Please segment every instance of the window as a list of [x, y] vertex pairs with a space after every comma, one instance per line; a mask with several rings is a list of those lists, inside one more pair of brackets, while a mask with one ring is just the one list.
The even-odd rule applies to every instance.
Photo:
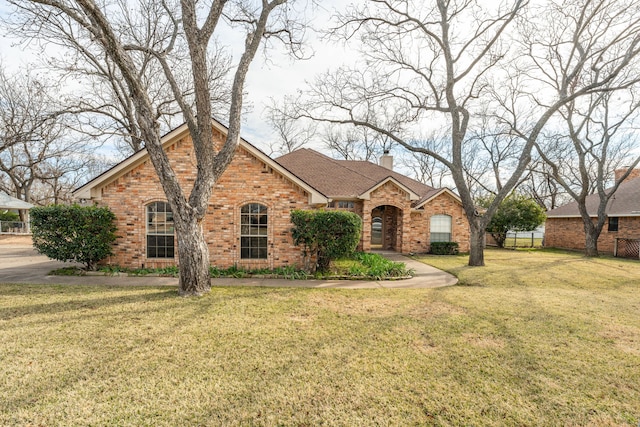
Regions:
[[173, 214], [168, 203], [164, 202], [155, 202], [148, 205], [146, 209], [147, 239], [147, 258], [174, 258], [174, 227]]
[[355, 203], [352, 201], [331, 201], [333, 202], [329, 202], [328, 207], [331, 208], [348, 209], [352, 209], [355, 207]]
[[241, 207], [241, 259], [267, 259], [267, 207], [256, 203], [251, 203]]
[[354, 202], [352, 201], [339, 201], [337, 202], [337, 206], [338, 208], [347, 209], [353, 209], [354, 207]]
[[618, 231], [619, 223], [619, 218], [617, 217], [609, 217], [608, 220], [608, 231], [611, 232], [616, 232]]
[[435, 215], [431, 217], [430, 224], [430, 242], [447, 242], [451, 241], [451, 216], [447, 215]]

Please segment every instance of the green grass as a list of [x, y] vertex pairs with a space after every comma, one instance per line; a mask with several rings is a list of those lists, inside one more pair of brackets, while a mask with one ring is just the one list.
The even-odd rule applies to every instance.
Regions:
[[568, 426], [637, 425], [640, 415], [640, 262], [605, 258], [591, 260], [563, 252], [487, 250], [487, 268], [468, 268], [464, 256], [428, 256], [423, 259], [457, 274], [462, 284], [448, 288], [413, 290], [357, 290], [274, 288], [215, 288], [203, 298], [180, 298], [174, 289], [0, 284], [0, 425], [102, 426], [337, 425], [361, 426], [382, 425]]
[[394, 262], [385, 258], [379, 254], [372, 253], [356, 252], [352, 257], [337, 260], [332, 262], [330, 266], [331, 270], [327, 275], [331, 277], [338, 276], [344, 277], [363, 278], [374, 280], [382, 280], [396, 278], [405, 278], [413, 275], [413, 271], [406, 268], [406, 264], [399, 262]]

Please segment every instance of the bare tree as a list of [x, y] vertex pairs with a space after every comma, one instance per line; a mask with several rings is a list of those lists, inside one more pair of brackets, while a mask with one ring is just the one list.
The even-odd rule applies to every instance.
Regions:
[[346, 160], [363, 160], [375, 162], [384, 152], [390, 150], [392, 146], [388, 138], [367, 128], [340, 127], [334, 126], [325, 126], [321, 135], [321, 139], [324, 146], [331, 152]]
[[[610, 90], [612, 81], [624, 86], [636, 78], [629, 73], [638, 53], [638, 29], [633, 17], [638, 6], [632, 1], [608, 2], [575, 1], [572, 18], [547, 15], [543, 9], [527, 13], [525, 0], [514, 0], [508, 4], [482, 5], [478, 2], [441, 0], [419, 5], [407, 0], [372, 0], [339, 16], [339, 25], [332, 34], [346, 41], [358, 39], [361, 43], [364, 62], [358, 69], [343, 69], [320, 76], [307, 94], [309, 99], [302, 103], [299, 115], [327, 122], [367, 127], [387, 136], [395, 143], [409, 150], [433, 157], [449, 168], [470, 226], [471, 235], [469, 265], [476, 266], [484, 265], [484, 245], [485, 229], [502, 201], [518, 184], [530, 161], [533, 145], [550, 118], [565, 104], [578, 97], [602, 90]], [[493, 111], [491, 118], [500, 133], [520, 137], [519, 157], [508, 174], [501, 179], [501, 188], [484, 213], [478, 213], [465, 171], [465, 162], [471, 151], [465, 148], [473, 135], [471, 129], [481, 127], [486, 111]], [[413, 143], [417, 129], [443, 122], [450, 130], [450, 157]], [[535, 23], [537, 39], [525, 38], [522, 44], [513, 24], [520, 15], [523, 23]], [[392, 113], [394, 121], [406, 124], [400, 131], [390, 131], [380, 118]], [[588, 11], [596, 6], [615, 9], [615, 13], [593, 15]], [[512, 83], [519, 74], [529, 78], [524, 88]], [[520, 127], [519, 113], [522, 108], [528, 111], [530, 119]], [[548, 69], [535, 69], [543, 60]]]
[[521, 193], [536, 201], [536, 203], [547, 210], [555, 209], [570, 200], [564, 190], [555, 180], [548, 165], [540, 159], [535, 159], [531, 164], [525, 173], [522, 182], [518, 188]]
[[294, 151], [309, 143], [315, 136], [317, 126], [315, 122], [309, 121], [305, 124], [300, 120], [293, 119], [290, 109], [293, 106], [286, 99], [280, 107], [274, 102], [265, 108], [264, 115], [271, 128], [275, 131], [278, 139], [270, 144], [270, 151], [269, 155], [283, 155]]
[[[419, 181], [435, 188], [440, 188], [452, 185], [451, 175], [449, 169], [443, 164], [436, 159], [430, 156], [425, 156], [421, 153], [411, 151], [407, 151], [399, 159], [401, 164], [406, 168], [411, 171], [414, 178]], [[438, 152], [445, 156], [445, 152], [450, 148], [446, 134], [433, 132], [428, 136], [414, 142], [418, 146]]]
[[77, 162], [72, 168], [68, 167], [73, 159], [77, 159], [85, 151], [93, 148], [85, 141], [70, 139], [67, 116], [58, 110], [58, 105], [54, 97], [58, 92], [58, 87], [54, 82], [38, 79], [30, 69], [24, 69], [13, 75], [0, 67], [0, 189], [28, 202], [33, 202], [32, 189], [42, 183], [44, 179], [49, 179], [45, 172], [48, 165], [57, 158], [67, 159], [67, 167], [59, 168], [58, 173], [60, 180], [82, 168], [81, 162]]
[[[210, 290], [209, 267], [209, 252], [202, 227], [213, 186], [230, 163], [239, 143], [244, 84], [249, 67], [264, 39], [285, 41], [292, 50], [301, 46], [293, 38], [296, 32], [284, 0], [263, 0], [259, 2], [222, 0], [203, 3], [195, 0], [181, 0], [175, 12], [168, 2], [162, 2], [170, 36], [151, 46], [138, 42], [135, 29], [125, 20], [131, 6], [127, 2], [103, 4], [92, 0], [11, 0], [23, 22], [23, 27], [32, 29], [45, 27], [58, 31], [51, 23], [51, 16], [61, 16], [71, 23], [75, 32], [84, 34], [82, 47], [87, 43], [117, 67], [135, 109], [135, 121], [173, 212], [176, 231], [180, 272], [179, 285], [181, 295], [199, 295]], [[139, 73], [138, 63], [134, 57], [145, 52], [163, 71], [163, 75], [187, 124], [193, 144], [197, 167], [192, 190], [187, 194], [180, 184], [161, 143], [161, 110], [152, 103], [152, 94]], [[224, 21], [244, 35], [244, 48], [234, 70], [228, 121], [228, 132], [224, 144], [217, 150], [213, 143], [212, 108], [212, 90], [210, 76], [209, 48], [220, 31]], [[181, 80], [173, 71], [172, 65], [178, 39], [182, 39], [187, 47], [193, 98], [193, 104], [180, 86]]]
[[[92, 137], [108, 139], [125, 157], [144, 147], [144, 140], [136, 120], [136, 107], [126, 82], [118, 65], [94, 40], [91, 32], [78, 30], [77, 23], [64, 14], [49, 14], [46, 26], [19, 26], [19, 34], [31, 40], [37, 37], [40, 47], [40, 56], [47, 70], [58, 74], [62, 80], [69, 82], [73, 89], [62, 94], [60, 101], [66, 110], [76, 118], [76, 129]], [[194, 102], [193, 87], [188, 58], [188, 51], [183, 38], [179, 37], [173, 19], [178, 16], [178, 3], [143, 1], [130, 2], [117, 1], [117, 8], [122, 12], [118, 16], [118, 29], [125, 28], [129, 43], [140, 48], [127, 53], [137, 69], [137, 78], [145, 89], [155, 110], [164, 133], [182, 122], [181, 111], [167, 79], [157, 78], [164, 73], [161, 66], [154, 56], [154, 51], [160, 52], [168, 47], [172, 53], [164, 57], [181, 92], [181, 96], [190, 106]], [[210, 43], [208, 47], [208, 68], [212, 110], [224, 114], [228, 109], [230, 101], [230, 85], [227, 78], [231, 59], [217, 43]], [[65, 55], [48, 55], [52, 47], [65, 50]]]
[[89, 150], [76, 150], [66, 153], [58, 153], [39, 165], [37, 169], [37, 180], [31, 190], [31, 202], [38, 205], [61, 204], [72, 204], [75, 200], [71, 192], [112, 165], [104, 156], [97, 155]]
[[0, 153], [20, 144], [26, 144], [38, 142], [47, 134], [55, 133], [59, 128], [58, 124], [59, 118], [52, 107], [47, 84], [33, 78], [30, 70], [22, 70], [19, 75], [7, 73], [0, 63]]
[[[585, 239], [585, 256], [598, 256], [598, 239], [607, 218], [606, 208], [622, 182], [640, 161], [637, 151], [640, 146], [639, 141], [635, 134], [634, 122], [639, 119], [640, 105], [632, 92], [606, 92], [593, 95], [583, 100], [574, 100], [561, 109], [561, 116], [565, 125], [563, 130], [541, 139], [535, 145], [540, 156], [548, 166], [552, 177], [578, 205], [578, 209], [584, 223]], [[598, 194], [598, 202], [595, 222], [585, 200], [590, 194]], [[616, 179], [613, 174], [615, 170], [623, 167], [628, 167], [627, 171]]]

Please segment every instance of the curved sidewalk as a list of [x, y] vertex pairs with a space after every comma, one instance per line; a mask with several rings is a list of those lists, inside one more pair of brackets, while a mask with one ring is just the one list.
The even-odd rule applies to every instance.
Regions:
[[[97, 285], [128, 286], [177, 286], [179, 281], [175, 278], [142, 276], [138, 277], [116, 276], [48, 276], [49, 271], [70, 265], [50, 260], [46, 257], [38, 254], [29, 246], [1, 245], [0, 250], [0, 283], [62, 284], [82, 285], [86, 284]], [[335, 280], [298, 280], [255, 278], [238, 279], [228, 278], [212, 279], [212, 287], [241, 286], [320, 288], [363, 289], [382, 288], [414, 289], [423, 288], [433, 288], [457, 284], [457, 277], [394, 252], [379, 251], [380, 254], [394, 261], [403, 262], [411, 269], [415, 270], [415, 275], [412, 279], [383, 281]]]

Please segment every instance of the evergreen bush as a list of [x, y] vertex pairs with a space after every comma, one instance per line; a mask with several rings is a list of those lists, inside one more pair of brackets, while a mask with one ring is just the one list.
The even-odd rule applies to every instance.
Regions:
[[95, 270], [97, 262], [112, 254], [111, 246], [116, 237], [115, 215], [106, 207], [70, 205], [52, 205], [45, 207], [36, 207], [31, 209], [31, 228], [34, 247], [41, 253], [52, 259], [66, 262], [70, 261], [82, 263], [90, 270]]
[[458, 254], [459, 250], [459, 246], [457, 242], [432, 242], [430, 245], [430, 253], [437, 255], [454, 255]]
[[[304, 252], [308, 270], [324, 272], [328, 270], [331, 260], [350, 256], [355, 250], [360, 240], [362, 228], [362, 220], [356, 213], [342, 211], [320, 211], [296, 210], [291, 212], [291, 220], [294, 225], [292, 232], [294, 243], [304, 248]], [[309, 260], [315, 260], [315, 270], [310, 264]]]

